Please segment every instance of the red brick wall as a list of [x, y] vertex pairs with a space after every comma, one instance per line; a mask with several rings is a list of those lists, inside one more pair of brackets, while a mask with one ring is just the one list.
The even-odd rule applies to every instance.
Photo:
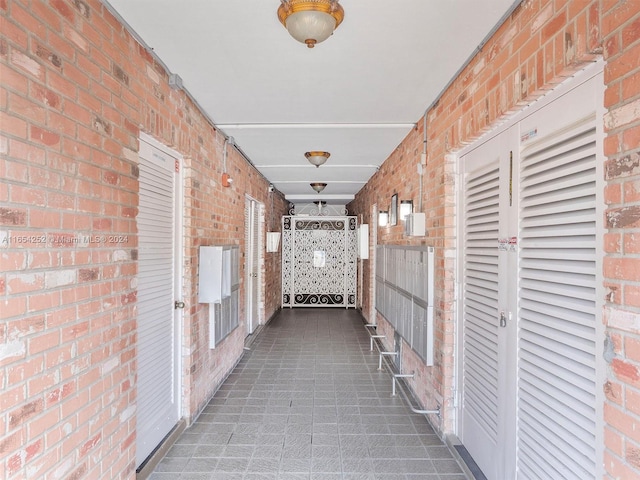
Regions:
[[[267, 191], [268, 184], [234, 149], [229, 149], [228, 170], [235, 180], [231, 188], [221, 187], [223, 138], [183, 93], [169, 89], [167, 73], [97, 0], [0, 0], [0, 79], [0, 154], [0, 334], [0, 479], [36, 478], [111, 479], [135, 478], [136, 308], [138, 171], [138, 133], [143, 130], [184, 155], [184, 298], [187, 304], [184, 319], [184, 417], [195, 416], [242, 353], [244, 338], [244, 304], [241, 298], [241, 326], [214, 351], [207, 348], [208, 327], [206, 307], [197, 304], [197, 251], [199, 244], [239, 244], [243, 253], [245, 193], [266, 204], [271, 201]], [[272, 254], [264, 269], [269, 288], [277, 290], [271, 279], [280, 279], [280, 264]], [[275, 207], [266, 212], [278, 219], [287, 206], [280, 194], [272, 194]], [[279, 307], [279, 297], [266, 299], [265, 315], [268, 319]]]
[[[282, 302], [282, 283], [281, 281], [282, 243], [280, 239], [277, 252], [273, 252], [265, 253], [262, 271], [264, 281], [262, 295], [265, 307], [264, 314], [261, 318], [262, 323], [268, 322], [279, 310]], [[282, 216], [288, 214], [289, 206], [289, 202], [284, 200], [279, 192], [273, 191], [264, 203], [265, 223], [265, 238], [267, 232], [281, 232], [281, 220]], [[266, 252], [266, 237], [265, 240], [264, 238]]]
[[[236, 150], [228, 146], [227, 169], [233, 179], [232, 188], [222, 188], [219, 182], [223, 173], [222, 160], [224, 144], [224, 136], [213, 133], [212, 137], [215, 162], [211, 162], [207, 155], [199, 161], [191, 157], [187, 162], [187, 199], [185, 226], [186, 230], [185, 265], [185, 296], [189, 310], [191, 322], [185, 326], [185, 346], [192, 354], [184, 360], [185, 377], [189, 379], [185, 384], [185, 394], [189, 401], [189, 415], [196, 415], [201, 411], [213, 392], [212, 387], [219, 385], [241, 355], [246, 334], [245, 322], [214, 350], [210, 350], [208, 344], [208, 307], [197, 302], [197, 281], [198, 249], [200, 245], [236, 244], [241, 246], [240, 276], [242, 280], [240, 292], [240, 318], [245, 319], [245, 203], [247, 194], [264, 204], [266, 213], [265, 224], [277, 224], [288, 204], [279, 192], [268, 193], [268, 183], [254, 168], [249, 168], [247, 163]], [[265, 254], [265, 265], [263, 274], [266, 284], [263, 290], [279, 294], [266, 296], [264, 318], [269, 319], [280, 306], [280, 254]], [[274, 209], [270, 208], [272, 198]]]
[[605, 80], [607, 86], [604, 102], [608, 112], [604, 120], [607, 137], [605, 141], [605, 154], [608, 159], [605, 165], [606, 186], [605, 197], [608, 207], [605, 218], [607, 230], [604, 241], [606, 256], [604, 260], [604, 272], [607, 302], [604, 314], [604, 321], [616, 355], [610, 364], [607, 382], [604, 387], [607, 400], [605, 407], [605, 439], [606, 445], [605, 466], [611, 478], [640, 478], [640, 472], [640, 381], [640, 290], [639, 286], [640, 274], [640, 148], [640, 2], [609, 2], [602, 3], [601, 33], [606, 61]]
[[[451, 431], [453, 374], [454, 319], [453, 310], [455, 241], [453, 153], [470, 143], [502, 119], [526, 105], [585, 64], [602, 56], [605, 60], [605, 125], [606, 185], [604, 194], [607, 204], [604, 266], [603, 271], [607, 293], [603, 318], [615, 355], [607, 370], [608, 380], [603, 387], [607, 397], [605, 408], [606, 478], [640, 478], [640, 293], [640, 241], [640, 54], [640, 2], [633, 0], [527, 0], [518, 7], [455, 80], [428, 114], [428, 163], [424, 179], [423, 198], [429, 236], [423, 239], [403, 239], [400, 226], [378, 229], [379, 243], [425, 243], [436, 247], [436, 346], [436, 367], [421, 371], [421, 382], [413, 385], [423, 403], [429, 406], [442, 397], [444, 403], [443, 419], [439, 426], [445, 432]], [[388, 205], [391, 194], [397, 191], [400, 198], [417, 198], [416, 165], [420, 162], [423, 128], [422, 119], [417, 119], [417, 129], [411, 132], [349, 206], [351, 214], [364, 214], [366, 223], [372, 204], [377, 202], [380, 209]], [[364, 315], [370, 318], [368, 299], [372, 291], [365, 288]], [[369, 261], [364, 261], [364, 276], [370, 276]], [[407, 362], [419, 363], [408, 354]]]
[[[236, 183], [229, 189], [220, 188], [222, 138], [182, 93], [168, 89], [166, 73], [95, 0], [0, 0], [0, 74], [2, 81], [0, 92], [0, 230], [11, 233], [0, 253], [0, 386], [0, 475], [9, 478], [133, 478], [135, 421], [135, 309], [137, 172], [137, 136], [140, 128], [185, 155], [185, 300], [185, 344], [191, 351], [185, 359], [186, 416], [195, 415], [241, 352], [242, 329], [238, 329], [216, 352], [206, 349], [206, 312], [195, 301], [197, 246], [202, 243], [243, 243], [244, 192], [267, 204], [267, 184], [233, 151], [229, 160]], [[450, 258], [454, 243], [453, 179], [446, 155], [477, 137], [504, 115], [519, 108], [600, 52], [606, 57], [606, 131], [608, 226], [604, 270], [608, 292], [604, 319], [617, 356], [610, 365], [605, 412], [607, 452], [605, 462], [610, 478], [633, 478], [640, 475], [638, 384], [640, 322], [638, 292], [638, 210], [640, 77], [638, 69], [640, 6], [635, 0], [562, 1], [526, 1], [497, 32], [429, 114], [429, 163], [424, 178], [424, 205], [431, 235], [422, 241], [435, 246], [438, 257], [437, 366], [424, 374], [445, 402], [443, 430], [448, 430], [453, 337], [452, 293], [455, 278]], [[387, 205], [394, 186], [403, 198], [417, 195], [415, 168], [422, 148], [422, 123], [410, 134], [349, 208], [369, 221], [370, 204]], [[279, 262], [269, 253], [265, 261], [266, 279], [279, 286]], [[380, 243], [400, 243], [400, 226], [379, 230]], [[128, 242], [98, 243], [95, 236], [106, 233], [124, 236]], [[265, 318], [277, 309], [279, 296], [266, 296]], [[426, 387], [420, 396], [427, 406], [435, 399]], [[279, 196], [274, 215], [284, 212], [284, 202]], [[84, 247], [74, 243], [81, 235], [91, 241]]]

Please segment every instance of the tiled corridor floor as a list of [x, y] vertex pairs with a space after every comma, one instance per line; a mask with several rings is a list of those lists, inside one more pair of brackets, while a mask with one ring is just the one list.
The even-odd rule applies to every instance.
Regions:
[[390, 373], [377, 371], [378, 354], [369, 351], [369, 337], [358, 313], [353, 310], [308, 308], [282, 311], [257, 337], [238, 365], [194, 424], [184, 432], [152, 474], [149, 480], [256, 480], [331, 479], [370, 480], [384, 479], [465, 480], [465, 476], [446, 446], [437, 437], [423, 416], [411, 413], [400, 397], [391, 397]]

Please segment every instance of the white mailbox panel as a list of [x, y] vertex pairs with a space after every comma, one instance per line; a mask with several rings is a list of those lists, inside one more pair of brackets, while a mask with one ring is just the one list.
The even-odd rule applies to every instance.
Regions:
[[219, 246], [201, 246], [199, 250], [199, 270], [198, 299], [199, 303], [221, 303], [223, 296], [223, 247]]

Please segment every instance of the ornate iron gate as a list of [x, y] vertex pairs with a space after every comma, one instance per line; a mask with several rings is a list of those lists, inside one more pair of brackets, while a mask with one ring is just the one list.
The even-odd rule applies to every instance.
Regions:
[[357, 250], [357, 220], [355, 216], [341, 217], [306, 217], [284, 216], [282, 223], [282, 277], [283, 307], [306, 306], [325, 307], [332, 306], [349, 308], [356, 307]]

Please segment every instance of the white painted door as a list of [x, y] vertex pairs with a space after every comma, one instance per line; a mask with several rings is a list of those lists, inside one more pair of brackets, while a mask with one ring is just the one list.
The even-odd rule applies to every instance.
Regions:
[[[602, 358], [597, 352], [604, 339], [600, 317], [602, 295], [597, 295], [601, 279], [602, 206], [602, 160], [602, 131], [598, 132], [597, 107], [602, 98], [602, 77], [599, 75], [521, 121], [522, 141], [520, 193], [520, 270], [518, 360], [518, 479], [560, 478], [570, 480], [586, 480], [602, 478], [602, 411], [602, 382], [597, 380], [597, 367]], [[534, 138], [527, 138], [529, 132], [535, 132]]]
[[137, 218], [138, 234], [138, 318], [136, 440], [136, 462], [139, 467], [178, 422], [180, 405], [179, 332], [181, 310], [175, 308], [174, 301], [178, 299], [180, 281], [179, 228], [178, 201], [180, 160], [177, 154], [161, 146], [151, 138], [145, 135], [140, 140], [139, 211]]
[[260, 213], [261, 205], [256, 201], [251, 199], [247, 199], [246, 204], [245, 220], [246, 230], [246, 260], [245, 271], [247, 272], [246, 281], [246, 300], [247, 334], [252, 334], [259, 323], [260, 303], [260, 275], [261, 253]]
[[602, 298], [601, 291], [602, 175], [602, 133], [598, 105], [602, 95], [602, 74], [593, 69], [571, 84], [562, 85], [552, 96], [461, 157], [463, 221], [462, 232], [462, 395], [460, 437], [468, 451], [489, 480], [518, 479], [550, 479], [585, 480], [601, 478], [603, 457], [602, 394], [602, 346], [604, 335], [600, 315]]
[[516, 329], [513, 320], [515, 311], [516, 257], [510, 250], [509, 241], [514, 235], [517, 207], [513, 193], [516, 164], [513, 160], [513, 133], [496, 137], [462, 157], [463, 177], [464, 232], [463, 237], [463, 324], [463, 355], [461, 440], [489, 480], [514, 478], [515, 466], [514, 456], [515, 450], [515, 342]]

